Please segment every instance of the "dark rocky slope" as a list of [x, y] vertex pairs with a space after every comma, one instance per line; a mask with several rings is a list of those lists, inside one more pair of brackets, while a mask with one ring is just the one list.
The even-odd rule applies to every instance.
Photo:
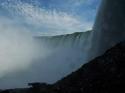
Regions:
[[112, 93], [117, 91], [119, 93], [124, 93], [125, 87], [125, 52], [125, 42], [117, 45], [111, 49], [107, 51], [104, 55], [101, 56], [96, 58], [88, 63], [82, 66], [78, 71], [74, 72], [70, 75], [60, 81], [55, 84], [56, 87], [58, 92], [56, 93]]
[[[66, 77], [56, 83], [52, 85], [50, 85], [42, 83], [37, 83], [32, 86], [35, 86], [28, 89], [7, 90], [0, 93], [114, 93], [112, 92], [119, 93], [124, 93], [125, 91], [125, 42], [123, 42], [110, 49], [101, 56], [96, 58], [88, 63], [82, 66], [80, 69]], [[31, 83], [30, 85], [32, 85]]]

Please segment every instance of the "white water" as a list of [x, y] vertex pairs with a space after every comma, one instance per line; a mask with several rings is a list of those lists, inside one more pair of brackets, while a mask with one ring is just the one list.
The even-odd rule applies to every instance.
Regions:
[[77, 36], [76, 34], [60, 36], [52, 37], [36, 37], [32, 38], [32, 36], [28, 33], [24, 32], [18, 33], [21, 32], [16, 29], [12, 29], [12, 25], [8, 30], [1, 27], [2, 31], [1, 32], [1, 36], [0, 40], [1, 44], [0, 48], [2, 56], [0, 56], [1, 65], [0, 72], [0, 88], [9, 88], [26, 87], [27, 83], [34, 82], [42, 82], [53, 83], [62, 78], [73, 71], [77, 69], [82, 65], [85, 63], [85, 51], [84, 46], [87, 40], [90, 33], [91, 32], [83, 33], [79, 33]]

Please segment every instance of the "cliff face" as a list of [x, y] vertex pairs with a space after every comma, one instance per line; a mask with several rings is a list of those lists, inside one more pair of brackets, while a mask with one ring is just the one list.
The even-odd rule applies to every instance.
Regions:
[[89, 58], [94, 57], [103, 53], [104, 53], [105, 50], [112, 47], [113, 46], [118, 43], [125, 40], [125, 0], [103, 0], [98, 13], [97, 16], [93, 29], [92, 37], [91, 42], [91, 47], [90, 51], [94, 51], [90, 53], [89, 54]]

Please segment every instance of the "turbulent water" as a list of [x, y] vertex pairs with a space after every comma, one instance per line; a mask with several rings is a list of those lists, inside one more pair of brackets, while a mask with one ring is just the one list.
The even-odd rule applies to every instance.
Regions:
[[85, 59], [86, 52], [87, 48], [86, 46], [88, 41], [88, 38], [91, 32], [92, 31], [88, 31], [86, 32], [79, 32], [71, 34], [56, 36], [50, 36], [46, 37], [41, 36], [37, 37], [34, 38], [35, 42], [36, 45], [37, 43], [37, 46], [35, 50], [37, 54], [36, 55], [32, 61], [29, 67], [27, 67], [27, 69], [22, 70], [18, 70], [14, 72], [9, 73], [0, 78], [0, 88], [8, 88], [23, 87], [27, 86], [27, 83], [32, 82], [42, 82], [53, 83], [62, 78], [73, 71], [77, 69], [86, 62]]

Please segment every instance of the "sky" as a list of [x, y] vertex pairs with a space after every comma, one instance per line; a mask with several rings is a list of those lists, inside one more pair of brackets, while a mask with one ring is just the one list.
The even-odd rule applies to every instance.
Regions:
[[[95, 19], [96, 15], [100, 2], [100, 0], [0, 0], [0, 24], [2, 28], [7, 28], [12, 29], [16, 27], [18, 29], [27, 31], [31, 33], [36, 36], [51, 36], [55, 35], [68, 34], [76, 32], [84, 32], [88, 30], [91, 30]], [[1, 31], [2, 31], [1, 27], [0, 30]]]

